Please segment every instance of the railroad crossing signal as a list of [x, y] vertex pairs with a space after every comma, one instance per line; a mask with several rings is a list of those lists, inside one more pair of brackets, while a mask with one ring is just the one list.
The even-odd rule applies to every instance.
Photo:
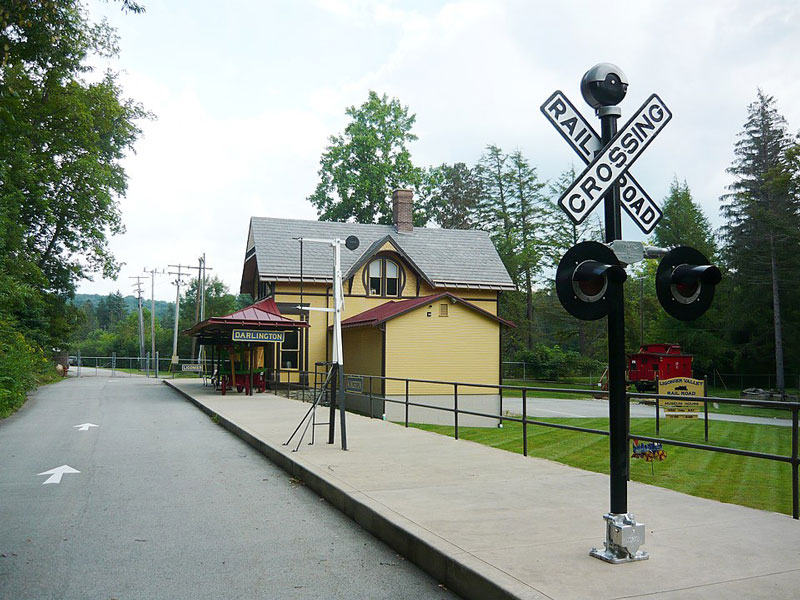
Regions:
[[571, 219], [577, 224], [581, 223], [627, 170], [671, 119], [671, 112], [656, 94], [652, 94], [628, 122], [610, 141], [562, 195], [558, 203]]
[[686, 246], [668, 251], [656, 249], [646, 252], [641, 243], [622, 241], [620, 205], [645, 233], [651, 233], [662, 213], [627, 171], [671, 119], [671, 112], [657, 95], [652, 94], [622, 129], [617, 131], [616, 120], [622, 115], [618, 105], [624, 98], [629, 83], [619, 67], [602, 62], [587, 70], [582, 79], [580, 92], [602, 121], [600, 138], [564, 95], [558, 90], [541, 107], [541, 111], [588, 165], [559, 199], [560, 206], [576, 224], [581, 223], [600, 201], [604, 200], [605, 244], [583, 241], [569, 249], [560, 261], [556, 275], [556, 289], [560, 302], [569, 313], [580, 319], [592, 320], [607, 316], [608, 332], [609, 448], [610, 510], [605, 516], [606, 536], [604, 548], [592, 548], [590, 555], [614, 564], [648, 559], [649, 555], [638, 548], [644, 543], [645, 529], [627, 510], [627, 471], [629, 452], [629, 405], [626, 391], [625, 356], [624, 297], [625, 265], [658, 255], [664, 255], [656, 275], [657, 297], [667, 312], [678, 319], [690, 320], [702, 315], [709, 306], [722, 274], [700, 252]]
[[559, 263], [556, 275], [556, 291], [561, 304], [572, 315], [581, 320], [596, 320], [608, 315], [612, 302], [622, 291], [621, 287], [627, 277], [625, 270], [612, 249], [605, 245], [594, 241], [584, 241], [574, 246], [567, 251]]
[[[570, 101], [561, 91], [557, 89], [539, 109], [587, 165], [602, 151], [603, 145], [599, 136]], [[643, 189], [629, 172], [619, 178], [621, 202], [622, 207], [642, 231], [646, 234], [651, 233], [663, 216], [662, 211]]]
[[707, 311], [712, 302], [716, 286], [721, 280], [721, 273], [718, 267], [710, 264], [708, 260], [702, 253], [691, 247], [681, 246], [670, 250], [660, 262], [656, 275], [656, 290], [659, 301], [666, 312], [677, 319], [685, 321], [695, 320]]

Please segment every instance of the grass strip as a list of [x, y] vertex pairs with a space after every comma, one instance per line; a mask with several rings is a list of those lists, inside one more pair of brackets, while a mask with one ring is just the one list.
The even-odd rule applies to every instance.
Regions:
[[[697, 496], [769, 511], [792, 514], [791, 466], [786, 463], [665, 445], [666, 461], [649, 463], [642, 459], [631, 459], [631, 480]], [[608, 437], [603, 436], [529, 425], [528, 446], [529, 455], [554, 461], [593, 472], [608, 473]], [[710, 425], [708, 444], [788, 456], [791, 452], [791, 427], [713, 421]], [[459, 427], [459, 438], [522, 454], [522, 425], [517, 423], [505, 423], [503, 429]], [[699, 420], [662, 420], [659, 437], [687, 442], [704, 443], [703, 421]], [[608, 430], [608, 419], [538, 419], [544, 421]], [[631, 419], [631, 433], [656, 437], [654, 420], [650, 419]], [[447, 426], [413, 424], [418, 428], [453, 437], [453, 427]]]

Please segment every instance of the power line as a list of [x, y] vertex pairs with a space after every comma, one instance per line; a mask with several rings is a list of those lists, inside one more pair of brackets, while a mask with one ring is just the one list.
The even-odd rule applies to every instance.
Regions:
[[[158, 274], [165, 274], [165, 270], [151, 269], [144, 268], [144, 272], [149, 273], [151, 277], [151, 360], [155, 361], [156, 354], [155, 345], [155, 301], [154, 297], [155, 281], [155, 276]], [[155, 362], [155, 368], [156, 378], [158, 375], [158, 366]]]
[[136, 279], [136, 283], [132, 285], [136, 288], [138, 303], [139, 336], [139, 359], [141, 360], [145, 353], [144, 326], [143, 322], [142, 299], [142, 276], [131, 276], [130, 279]]

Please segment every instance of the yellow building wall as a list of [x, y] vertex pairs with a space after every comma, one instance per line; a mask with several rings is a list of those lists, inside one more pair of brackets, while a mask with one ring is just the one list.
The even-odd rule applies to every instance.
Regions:
[[[417, 275], [409, 265], [396, 253], [391, 245], [387, 243], [378, 252], [384, 252], [387, 257], [396, 261], [402, 268], [405, 275], [405, 284], [401, 292], [401, 298], [408, 298], [416, 297]], [[350, 290], [349, 283], [345, 283], [345, 292], [354, 296], [363, 296], [367, 295], [367, 291], [364, 285], [364, 272], [368, 267], [372, 260], [368, 260], [366, 264], [353, 276], [353, 281], [352, 290]], [[388, 298], [382, 298], [385, 302]]]
[[[309, 311], [309, 328], [305, 331], [308, 338], [308, 370], [314, 372], [314, 362], [327, 360], [326, 347], [326, 334], [328, 325], [329, 313], [317, 311]], [[305, 284], [303, 288], [303, 303], [322, 308], [326, 307], [329, 299], [325, 296], [313, 295], [308, 295], [309, 293], [318, 294], [324, 294], [327, 287], [323, 284]], [[300, 297], [298, 284], [287, 284], [277, 283], [275, 293], [274, 301], [300, 304]], [[305, 369], [305, 342], [301, 346], [300, 362], [301, 370]], [[298, 320], [300, 316], [287, 314], [283, 316], [291, 319]], [[297, 373], [293, 373], [292, 381], [297, 381]]]
[[[343, 330], [343, 352], [345, 361], [344, 366], [345, 373], [364, 375], [382, 375], [382, 331], [375, 327], [367, 327], [347, 328]], [[383, 386], [381, 380], [373, 380], [372, 387], [373, 394], [382, 395]], [[364, 380], [363, 392], [367, 393], [369, 389], [369, 380]]]
[[[442, 326], [453, 328], [456, 337], [469, 336], [469, 331], [459, 332], [455, 321], [483, 323], [483, 328], [490, 328], [493, 332], [483, 343], [483, 348], [475, 351], [480, 355], [486, 354], [493, 361], [494, 377], [493, 383], [497, 381], [498, 340], [497, 323], [459, 304], [448, 303], [451, 317], [438, 317], [438, 303], [434, 303], [433, 316], [427, 320], [425, 307], [388, 322], [386, 327], [393, 328], [403, 319], [421, 315], [422, 322], [416, 324], [428, 332], [433, 325], [431, 321], [443, 321]], [[309, 343], [308, 369], [313, 372], [315, 362], [331, 360], [331, 355], [328, 328], [334, 321], [330, 312], [309, 311], [310, 326], [307, 332]], [[393, 298], [365, 297], [360, 273], [355, 276], [352, 295], [348, 294], [349, 286], [345, 281], [345, 306], [343, 320], [393, 300]], [[462, 289], [433, 289], [422, 282], [419, 295], [430, 295], [448, 290], [454, 295], [467, 299], [473, 304], [492, 314], [497, 314], [497, 291]], [[305, 283], [303, 287], [303, 302], [313, 307], [325, 308], [333, 306], [329, 285], [322, 283]], [[275, 285], [275, 302], [300, 303], [299, 283], [279, 283]], [[407, 276], [406, 285], [400, 300], [416, 296], [416, 278], [408, 266], [404, 264]], [[447, 370], [439, 370], [439, 375], [432, 377], [415, 374], [412, 368], [404, 368], [404, 376], [416, 378], [431, 378], [442, 379], [441, 373], [454, 372], [449, 365]], [[305, 365], [304, 357], [305, 345], [301, 349], [301, 365]], [[447, 376], [448, 380], [465, 381], [469, 379]], [[473, 372], [471, 367], [462, 371], [467, 375]], [[297, 320], [297, 315], [284, 315]], [[463, 312], [468, 316], [455, 318]], [[457, 342], [463, 351], [464, 344]], [[349, 353], [345, 350], [345, 361]]]
[[[447, 302], [448, 317], [439, 316], [441, 302], [437, 301], [428, 306], [424, 306], [386, 322], [386, 356], [385, 375], [389, 377], [495, 384], [499, 383], [499, 323], [459, 303]], [[432, 384], [410, 383], [410, 394], [453, 394], [452, 386]], [[387, 382], [387, 395], [401, 394], [405, 393], [405, 384], [401, 382]], [[497, 390], [490, 388], [461, 388], [459, 394], [497, 394]]]

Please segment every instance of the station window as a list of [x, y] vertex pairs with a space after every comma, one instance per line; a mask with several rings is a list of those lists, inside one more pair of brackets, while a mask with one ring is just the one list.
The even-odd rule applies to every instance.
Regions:
[[400, 290], [400, 283], [401, 273], [399, 265], [394, 261], [384, 258], [380, 258], [371, 262], [368, 267], [368, 285], [369, 295], [376, 296], [383, 296], [398, 297]]
[[442, 317], [448, 317], [449, 306], [445, 303], [443, 303], [439, 305], [439, 316]]
[[263, 281], [258, 282], [257, 296], [256, 300], [264, 299], [272, 296], [272, 287], [269, 282]]
[[299, 334], [298, 330], [290, 330], [284, 332], [284, 340], [281, 346], [281, 352], [280, 369], [298, 369], [299, 365]]

